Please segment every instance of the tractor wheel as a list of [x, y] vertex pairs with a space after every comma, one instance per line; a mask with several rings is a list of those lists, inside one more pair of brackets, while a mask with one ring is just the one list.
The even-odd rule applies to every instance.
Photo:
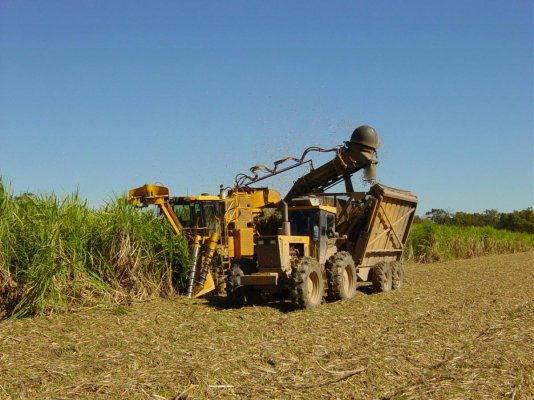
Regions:
[[379, 262], [372, 268], [371, 273], [371, 278], [373, 287], [375, 291], [379, 292], [383, 292], [391, 290], [392, 286], [392, 271], [391, 264], [383, 262]]
[[404, 275], [404, 267], [402, 262], [398, 261], [391, 263], [392, 273], [392, 289], [399, 289], [403, 287]]
[[235, 308], [239, 308], [243, 307], [246, 303], [246, 299], [244, 287], [240, 285], [240, 277], [244, 275], [243, 271], [239, 266], [234, 264], [228, 274], [226, 290], [227, 290], [227, 302], [229, 307]]
[[250, 269], [248, 265], [239, 264], [235, 263], [232, 267], [228, 274], [226, 287], [227, 295], [227, 302], [229, 307], [234, 308], [240, 308], [246, 305], [252, 305], [257, 301], [259, 293], [256, 288], [249, 286], [242, 286], [240, 282], [240, 277], [249, 272]]
[[357, 279], [356, 270], [352, 256], [347, 252], [344, 251], [334, 254], [325, 264], [328, 282], [328, 297], [330, 301], [342, 300], [351, 298], [355, 295], [357, 286]]
[[290, 298], [294, 309], [308, 309], [313, 308], [321, 304], [324, 294], [325, 283], [319, 262], [311, 257], [302, 257], [293, 268], [290, 286]]

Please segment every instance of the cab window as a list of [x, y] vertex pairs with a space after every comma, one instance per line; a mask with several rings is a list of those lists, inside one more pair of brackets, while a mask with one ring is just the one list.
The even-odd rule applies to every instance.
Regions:
[[334, 231], [335, 233], [335, 217], [334, 215], [329, 213], [328, 215], [327, 213], [326, 224], [326, 231], [328, 236], [330, 236]]
[[291, 228], [291, 234], [297, 236], [313, 236], [313, 227], [318, 224], [318, 215], [317, 211], [313, 210], [289, 210], [289, 217]]
[[191, 227], [191, 214], [190, 205], [188, 204], [176, 204], [172, 206], [174, 212], [177, 216], [182, 226], [187, 227]]

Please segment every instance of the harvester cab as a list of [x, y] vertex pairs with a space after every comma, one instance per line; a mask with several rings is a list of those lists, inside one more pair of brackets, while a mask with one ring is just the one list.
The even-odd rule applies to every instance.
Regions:
[[202, 196], [172, 197], [168, 200], [173, 211], [181, 223], [184, 230], [191, 234], [199, 235], [203, 237], [208, 237], [214, 233], [218, 233], [220, 235], [223, 229], [224, 215], [224, 205], [218, 196], [200, 195]]

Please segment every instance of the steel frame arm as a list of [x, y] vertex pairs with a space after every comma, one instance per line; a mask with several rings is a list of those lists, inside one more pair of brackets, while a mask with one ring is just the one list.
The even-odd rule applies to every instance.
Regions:
[[145, 186], [130, 190], [128, 199], [131, 204], [145, 207], [149, 205], [157, 205], [169, 222], [174, 232], [178, 235], [183, 234], [183, 228], [177, 216], [169, 203], [169, 189], [165, 187], [161, 186], [146, 184]]

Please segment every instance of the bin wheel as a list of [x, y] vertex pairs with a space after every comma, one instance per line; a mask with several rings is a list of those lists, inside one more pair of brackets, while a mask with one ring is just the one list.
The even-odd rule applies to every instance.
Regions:
[[398, 261], [391, 263], [392, 273], [392, 289], [399, 289], [403, 287], [404, 275], [404, 267], [402, 262]]
[[392, 289], [392, 269], [390, 263], [380, 262], [373, 266], [371, 273], [371, 279], [374, 290], [378, 292], [384, 292], [388, 291]]

